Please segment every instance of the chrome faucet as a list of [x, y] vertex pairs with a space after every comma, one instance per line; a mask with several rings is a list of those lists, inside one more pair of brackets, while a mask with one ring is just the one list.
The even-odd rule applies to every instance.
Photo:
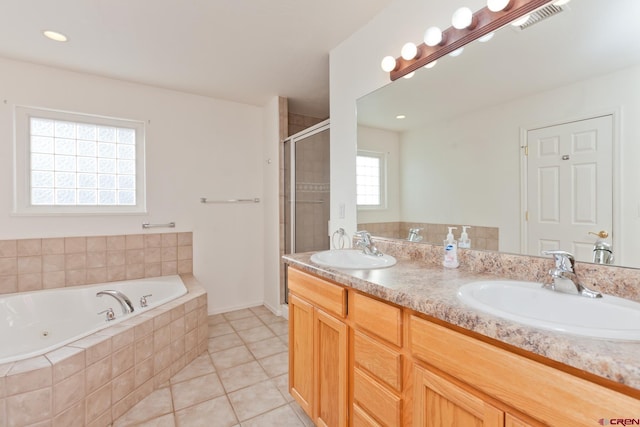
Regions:
[[364, 230], [355, 233], [354, 237], [357, 239], [355, 243], [356, 247], [361, 248], [364, 254], [376, 256], [381, 256], [383, 255], [372, 242], [370, 233]]
[[581, 283], [575, 272], [575, 257], [570, 253], [565, 251], [552, 250], [541, 252], [546, 255], [550, 255], [554, 256], [556, 267], [548, 271], [552, 281], [544, 286], [555, 291], [571, 293], [576, 290], [579, 295], [594, 298], [601, 298], [602, 294], [586, 287]]
[[112, 297], [117, 300], [120, 304], [122, 309], [123, 314], [126, 314], [134, 312], [134, 308], [131, 302], [127, 296], [123, 293], [119, 291], [115, 290], [104, 290], [96, 293], [97, 298], [103, 295], [108, 295]]
[[422, 228], [410, 228], [409, 230], [409, 234], [407, 240], [413, 242], [419, 242], [423, 240], [423, 235], [422, 237], [419, 233], [424, 229]]

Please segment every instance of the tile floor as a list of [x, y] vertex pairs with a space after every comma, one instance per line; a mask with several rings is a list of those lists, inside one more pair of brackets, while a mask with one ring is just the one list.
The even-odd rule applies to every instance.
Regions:
[[312, 427], [313, 423], [288, 393], [288, 324], [285, 319], [275, 316], [266, 308], [262, 306], [209, 316], [209, 341], [208, 352], [203, 354], [169, 380], [166, 386], [155, 391], [113, 423], [114, 427], [130, 426], [181, 427], [201, 426], [212, 427], [270, 427]]

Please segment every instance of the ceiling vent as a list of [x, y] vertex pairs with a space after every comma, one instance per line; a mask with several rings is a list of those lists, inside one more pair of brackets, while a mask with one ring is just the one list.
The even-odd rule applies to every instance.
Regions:
[[568, 9], [568, 5], [557, 6], [553, 4], [550, 4], [531, 13], [529, 18], [526, 22], [521, 25], [511, 27], [517, 31], [521, 31], [526, 29], [542, 21]]

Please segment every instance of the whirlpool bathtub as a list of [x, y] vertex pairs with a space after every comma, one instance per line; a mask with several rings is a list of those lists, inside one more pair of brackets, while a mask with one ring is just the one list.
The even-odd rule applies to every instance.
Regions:
[[[153, 278], [98, 284], [94, 285], [11, 294], [0, 296], [0, 334], [3, 342], [0, 348], [0, 364], [16, 361], [44, 354], [81, 338], [155, 308], [187, 293], [187, 289], [179, 276], [166, 276]], [[134, 308], [134, 312], [125, 314], [118, 300], [108, 295], [97, 297], [97, 292], [106, 290], [119, 291], [128, 297]], [[105, 311], [111, 308], [116, 318], [108, 321]], [[147, 304], [143, 307], [145, 295]]]

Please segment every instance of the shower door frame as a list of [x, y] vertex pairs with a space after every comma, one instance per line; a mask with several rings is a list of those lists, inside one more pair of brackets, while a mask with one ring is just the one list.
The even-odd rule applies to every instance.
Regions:
[[288, 233], [289, 245], [290, 253], [296, 253], [295, 238], [296, 214], [295, 216], [296, 204], [296, 143], [326, 130], [330, 130], [330, 119], [327, 119], [287, 138], [283, 141], [285, 144], [290, 141], [290, 160], [289, 164], [290, 170], [288, 175], [290, 180], [289, 185], [290, 196], [288, 202], [289, 206], [284, 208], [289, 210], [289, 224], [286, 224], [286, 216], [285, 219], [285, 233]]

